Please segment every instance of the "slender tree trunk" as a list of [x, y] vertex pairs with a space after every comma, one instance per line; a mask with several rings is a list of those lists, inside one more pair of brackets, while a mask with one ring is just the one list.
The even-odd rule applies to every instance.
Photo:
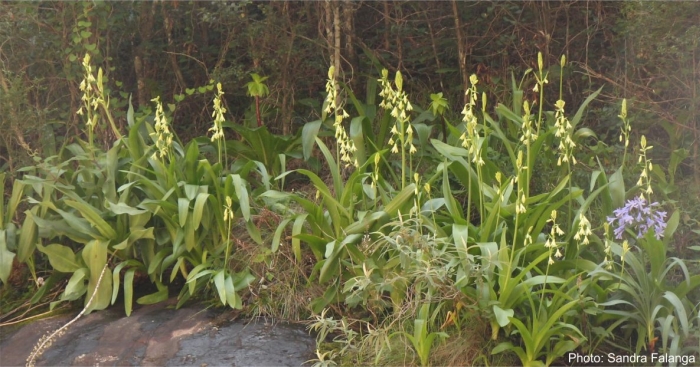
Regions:
[[335, 70], [334, 77], [337, 80], [339, 74], [341, 69], [341, 64], [340, 60], [341, 54], [340, 52], [341, 48], [341, 28], [340, 13], [339, 4], [335, 2], [331, 2], [333, 5], [333, 27], [334, 49], [333, 65], [335, 66]]
[[[468, 73], [466, 63], [467, 53], [467, 49], [462, 31], [461, 22], [456, 0], [452, 0], [452, 6], [453, 14], [455, 25], [455, 31], [457, 40], [458, 52], [458, 58], [460, 73], [462, 80], [463, 89], [466, 91], [468, 88]], [[464, 99], [464, 103], [467, 103], [467, 97], [465, 93]]]
[[296, 38], [294, 23], [291, 18], [289, 6], [290, 2], [284, 2], [283, 7], [283, 13], [287, 21], [287, 25], [290, 33], [287, 52], [281, 75], [281, 82], [282, 86], [281, 90], [282, 96], [281, 114], [282, 118], [282, 131], [283, 135], [287, 136], [291, 134], [291, 123], [294, 100], [294, 88], [293, 84], [290, 80], [290, 71], [293, 67], [291, 64], [291, 57], [294, 46], [295, 36]]
[[162, 10], [165, 32], [166, 30], [167, 42], [168, 58], [170, 62], [172, 70], [174, 72], [180, 88], [179, 93], [186, 89], [186, 83], [184, 77], [178, 64], [176, 55], [174, 53], [174, 42], [172, 37], [173, 21], [171, 17], [166, 8], [166, 4], [164, 1], [161, 8]]
[[325, 20], [324, 24], [325, 28], [325, 33], [324, 37], [326, 41], [328, 48], [330, 63], [332, 65], [334, 65], [333, 54], [334, 56], [333, 48], [333, 26], [332, 2], [329, 0], [324, 1], [324, 12]]
[[147, 56], [147, 51], [142, 45], [151, 39], [153, 26], [153, 21], [156, 3], [143, 2], [139, 4], [139, 14], [138, 18], [140, 41], [141, 45], [137, 46], [134, 51], [134, 67], [137, 80], [137, 100], [140, 107], [148, 105], [150, 98], [146, 89], [146, 80], [149, 62]]
[[355, 31], [354, 26], [354, 14], [356, 10], [355, 2], [351, 0], [345, 0], [343, 3], [343, 34], [345, 38], [344, 46], [345, 58], [348, 65], [349, 77], [349, 82], [351, 89], [355, 90], [358, 81], [354, 78], [355, 74], [355, 68], [357, 65], [357, 60], [354, 45], [354, 35]]
[[[434, 30], [432, 26], [432, 22], [428, 18], [428, 14], [429, 13], [425, 12], [426, 22], [428, 26], [431, 43], [433, 54], [436, 64], [437, 70], [442, 68], [437, 49]], [[438, 74], [440, 86], [442, 92], [446, 92], [443, 83], [442, 72]]]
[[398, 60], [397, 65], [397, 71], [403, 70], [403, 41], [402, 37], [403, 25], [404, 19], [402, 10], [401, 3], [394, 2], [393, 5], [394, 5], [395, 13], [397, 17], [397, 30], [396, 34], [395, 41], [397, 48], [397, 56]]
[[387, 52], [390, 48], [390, 40], [391, 24], [390, 9], [388, 0], [383, 2], [383, 6], [384, 30], [384, 48]]

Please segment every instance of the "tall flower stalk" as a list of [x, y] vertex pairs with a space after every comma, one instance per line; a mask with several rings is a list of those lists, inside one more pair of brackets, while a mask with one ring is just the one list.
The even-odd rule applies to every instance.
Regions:
[[224, 94], [221, 83], [217, 83], [217, 94], [213, 100], [214, 106], [214, 110], [212, 114], [213, 119], [213, 126], [208, 131], [214, 132], [211, 138], [211, 142], [217, 142], [218, 161], [226, 166], [227, 162], [222, 162], [223, 154], [223, 140], [225, 136], [223, 130], [223, 124], [225, 121], [224, 115], [227, 111], [225, 107], [222, 104], [222, 98]]
[[226, 196], [226, 203], [224, 206], [224, 220], [226, 224], [227, 228], [227, 232], [223, 235], [226, 242], [225, 258], [224, 267], [227, 268], [228, 266], [228, 262], [230, 254], [231, 240], [230, 235], [233, 221], [235, 218], [234, 212], [232, 207], [233, 205], [232, 199], [230, 196]]
[[640, 197], [644, 198], [645, 193], [650, 199], [650, 195], [654, 192], [651, 186], [650, 172], [654, 169], [651, 160], [647, 156], [647, 152], [653, 148], [653, 146], [648, 146], [646, 139], [644, 135], [642, 135], [641, 140], [640, 154], [638, 159], [638, 163], [642, 165], [642, 170], [639, 178], [637, 182], [637, 186], [646, 186], [641, 194], [640, 192]]
[[[551, 210], [550, 219], [546, 222], [551, 223], [551, 227], [550, 232], [544, 246], [549, 251], [549, 257], [547, 267], [545, 273], [545, 279], [544, 284], [547, 284], [547, 278], [549, 271], [550, 266], [554, 264], [554, 260], [553, 256], [557, 258], [562, 258], [563, 256], [562, 252], [561, 252], [557, 241], [557, 237], [565, 236], [564, 232], [556, 222], [557, 218], [557, 210]], [[541, 295], [540, 308], [544, 305], [544, 296], [545, 292], [543, 291]]]
[[[562, 163], [566, 163], [567, 170], [567, 174], [571, 174], [572, 170], [571, 166], [577, 163], [574, 153], [574, 148], [577, 146], [573, 140], [573, 126], [565, 115], [565, 102], [562, 98], [563, 72], [560, 75], [560, 93], [559, 98], [555, 104], [555, 135], [559, 140], [559, 144], [558, 148], [559, 154], [557, 165], [560, 167]], [[571, 198], [570, 197], [568, 208], [567, 224], [571, 222], [572, 212]], [[565, 65], [566, 58], [562, 55], [560, 66], [563, 71]], [[572, 183], [570, 178], [568, 181], [569, 193], [572, 189]]]
[[97, 79], [93, 74], [90, 54], [86, 53], [82, 63], [85, 72], [84, 77], [79, 86], [79, 88], [83, 93], [81, 100], [83, 104], [76, 113], [79, 115], [86, 115], [86, 126], [88, 134], [88, 139], [90, 147], [94, 147], [94, 130], [97, 125], [100, 114], [99, 107], [102, 107], [102, 111], [108, 120], [112, 129], [114, 135], [117, 139], [121, 139], [122, 137], [109, 110], [109, 99], [104, 95], [103, 72], [102, 68], [98, 68]]
[[162, 159], [166, 157], [172, 158], [171, 154], [172, 152], [171, 148], [173, 139], [173, 135], [170, 131], [169, 127], [169, 123], [164, 113], [163, 107], [159, 96], [151, 100], [151, 101], [156, 103], [155, 119], [155, 129], [156, 151], [151, 157], [155, 159]]
[[[463, 116], [462, 120], [465, 124], [465, 130], [461, 136], [462, 146], [468, 150], [468, 154], [476, 168], [479, 185], [481, 185], [481, 168], [485, 163], [481, 155], [482, 147], [485, 138], [480, 136], [478, 129], [478, 119], [475, 114], [474, 111], [478, 94], [476, 86], [478, 83], [478, 77], [474, 74], [470, 76], [470, 87], [465, 93], [467, 96], [467, 102], [461, 112]], [[483, 204], [484, 200], [483, 191], [479, 188], [480, 201], [479, 214], [483, 219], [484, 213]], [[486, 105], [486, 97], [484, 93], [482, 96], [482, 113], [485, 109]], [[467, 206], [468, 206], [467, 213], [471, 216], [471, 200], [469, 200]], [[468, 182], [469, 191], [471, 189], [471, 175], [469, 175]]]
[[[391, 153], [396, 154], [401, 153], [401, 189], [405, 188], [406, 184], [406, 177], [412, 173], [412, 155], [416, 153], [417, 149], [413, 143], [413, 129], [410, 123], [410, 113], [413, 109], [407, 94], [403, 89], [403, 80], [401, 72], [397, 72], [395, 76], [394, 84], [396, 88], [394, 89], [388, 79], [388, 72], [385, 68], [382, 72], [382, 78], [378, 80], [382, 88], [379, 94], [382, 98], [379, 106], [389, 111], [391, 115], [395, 120], [395, 124], [390, 131], [392, 135], [389, 141], [389, 145], [392, 146]], [[408, 155], [405, 149], [408, 148]]]
[[544, 66], [542, 53], [538, 51], [538, 71], [539, 72], [535, 73], [536, 83], [533, 89], [534, 93], [539, 93], [539, 101], [538, 106], [539, 110], [537, 119], [536, 130], [538, 135], [541, 127], [543, 113], [544, 93], [544, 85], [548, 83], [548, 72], [544, 72]]
[[626, 99], [623, 99], [621, 106], [621, 111], [618, 117], [622, 120], [622, 124], [619, 139], [620, 143], [624, 141], [624, 149], [622, 163], [623, 167], [626, 161], [627, 149], [629, 145], [629, 139], [631, 128], [629, 121], [627, 119], [627, 104]]
[[94, 87], [96, 80], [93, 74], [91, 63], [91, 55], [86, 53], [82, 63], [85, 72], [84, 77], [79, 86], [79, 88], [83, 93], [81, 97], [82, 105], [77, 112], [78, 115], [86, 115], [86, 129], [88, 133], [88, 142], [90, 147], [94, 148], [94, 130], [97, 124], [99, 115], [98, 112], [99, 102], [99, 98]]
[[354, 154], [357, 149], [354, 143], [347, 134], [343, 125], [343, 121], [350, 116], [344, 109], [344, 104], [339, 95], [339, 87], [335, 77], [335, 67], [331, 66], [328, 72], [328, 79], [326, 85], [326, 92], [327, 92], [325, 113], [334, 116], [334, 121], [335, 137], [337, 142], [336, 155], [336, 161], [339, 163], [338, 168], [339, 175], [342, 164], [345, 168], [352, 167], [358, 168], [359, 164]]

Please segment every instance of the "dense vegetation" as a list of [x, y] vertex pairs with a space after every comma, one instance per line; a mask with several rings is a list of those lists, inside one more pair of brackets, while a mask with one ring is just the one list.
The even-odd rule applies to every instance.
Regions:
[[0, 145], [0, 280], [2, 284], [2, 321], [17, 320], [36, 305], [78, 302], [90, 312], [119, 303], [129, 315], [135, 304], [159, 303], [176, 293], [180, 305], [193, 300], [245, 310], [249, 314], [307, 321], [318, 334], [317, 364], [417, 364], [535, 365], [572, 364], [566, 354], [627, 356], [660, 353], [678, 357], [670, 365], [684, 364], [700, 352], [699, 283], [697, 256], [700, 168], [698, 164], [699, 5], [695, 3], [549, 2], [341, 2], [264, 2], [0, 3], [0, 124], [4, 132]]

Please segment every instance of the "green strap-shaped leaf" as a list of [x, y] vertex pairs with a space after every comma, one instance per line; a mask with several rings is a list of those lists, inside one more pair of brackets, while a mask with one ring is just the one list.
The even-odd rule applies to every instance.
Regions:
[[223, 305], [226, 305], [226, 300], [225, 277], [225, 271], [223, 270], [218, 270], [220, 271], [216, 272], [213, 278], [214, 283], [220, 300]]
[[202, 218], [205, 205], [210, 194], [206, 193], [198, 193], [196, 198], [193, 212], [194, 226], [195, 229], [198, 229], [201, 223]]
[[179, 223], [182, 228], [184, 228], [186, 223], [189, 212], [189, 202], [191, 201], [185, 198], [178, 198], [178, 215]]
[[77, 299], [81, 297], [86, 292], [86, 288], [84, 280], [88, 275], [89, 270], [86, 268], [82, 268], [74, 272], [68, 282], [60, 299], [63, 301], [72, 301]]
[[132, 310], [133, 302], [133, 282], [134, 274], [136, 269], [131, 268], [126, 271], [124, 278], [124, 300], [125, 312], [127, 316], [130, 316]]
[[157, 303], [162, 302], [168, 299], [168, 287], [162, 284], [161, 282], [157, 281], [156, 284], [158, 291], [149, 295], [144, 296], [137, 299], [137, 303], [142, 305], [153, 304]]
[[38, 243], [37, 246], [39, 250], [48, 256], [51, 266], [56, 270], [66, 273], [72, 273], [84, 266], [78, 261], [78, 260], [73, 252], [69, 247], [58, 244], [51, 244], [45, 247]]
[[294, 222], [292, 232], [292, 247], [295, 258], [297, 262], [301, 262], [302, 260], [301, 252], [300, 239], [295, 236], [301, 233], [304, 224], [308, 214], [302, 214], [297, 216]]
[[245, 221], [250, 221], [250, 211], [249, 196], [244, 182], [240, 175], [236, 174], [231, 174], [232, 180], [235, 189], [236, 195], [239, 201], [241, 212]]
[[10, 275], [12, 268], [13, 261], [15, 254], [7, 249], [6, 236], [6, 230], [0, 230], [0, 280], [3, 284], [7, 284], [7, 281]]
[[33, 253], [36, 245], [37, 227], [33, 219], [34, 215], [38, 207], [35, 207], [25, 212], [25, 218], [22, 226], [20, 230], [20, 234], [17, 251], [17, 255], [19, 263], [25, 263]]
[[231, 308], [238, 309], [242, 309], [242, 303], [240, 297], [237, 295], [232, 277], [231, 275], [226, 275], [224, 284], [226, 295], [226, 302]]
[[281, 237], [284, 232], [286, 225], [293, 219], [291, 218], [286, 218], [281, 221], [276, 230], [273, 236], [271, 247], [271, 252], [276, 252], [278, 249], [281, 241]]
[[103, 219], [97, 209], [90, 205], [86, 203], [78, 202], [79, 201], [66, 200], [65, 203], [79, 211], [82, 217], [86, 219], [93, 226], [99, 231], [101, 235], [110, 240], [116, 239], [117, 235], [115, 229]]
[[493, 311], [497, 321], [500, 327], [504, 327], [508, 325], [510, 322], [509, 318], [513, 317], [514, 315], [514, 310], [512, 309], [504, 310], [497, 305], [493, 305]]
[[111, 300], [112, 290], [112, 278], [109, 274], [109, 269], [105, 269], [105, 275], [100, 279], [101, 274], [107, 263], [107, 250], [108, 242], [96, 240], [93, 240], [86, 245], [82, 253], [83, 260], [89, 269], [89, 280], [87, 294], [85, 301], [86, 305], [92, 296], [96, 288], [97, 290], [91, 304], [87, 308], [87, 313], [96, 310], [101, 310], [109, 306]]

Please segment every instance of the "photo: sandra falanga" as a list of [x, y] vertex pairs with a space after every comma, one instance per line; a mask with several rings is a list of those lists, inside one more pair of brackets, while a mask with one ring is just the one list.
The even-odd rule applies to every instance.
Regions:
[[583, 355], [578, 353], [570, 352], [566, 358], [569, 365], [576, 366], [582, 366], [591, 364], [596, 365], [633, 366], [634, 365], [660, 365], [696, 366], [696, 355], [692, 354], [688, 355], [672, 355], [668, 354], [652, 353], [648, 355], [642, 354], [621, 354], [609, 353], [605, 355], [597, 354], [593, 354]]

